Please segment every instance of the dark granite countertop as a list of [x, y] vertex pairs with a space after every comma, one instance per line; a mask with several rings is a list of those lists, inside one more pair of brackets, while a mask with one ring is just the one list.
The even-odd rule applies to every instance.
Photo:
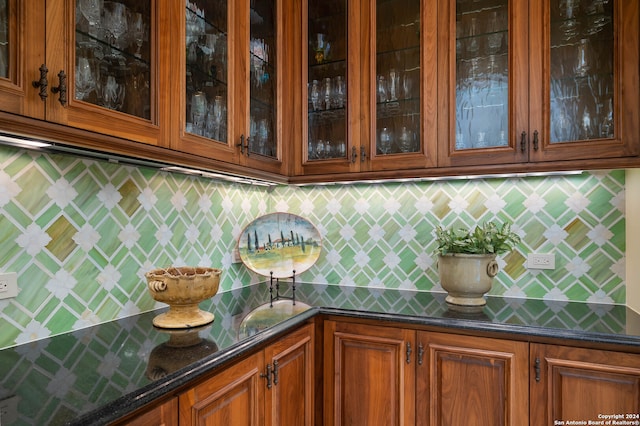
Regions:
[[[10, 408], [2, 419], [2, 425], [106, 424], [139, 408], [159, 397], [177, 390], [195, 378], [279, 336], [318, 314], [346, 316], [471, 331], [515, 334], [531, 340], [553, 338], [621, 345], [640, 352], [640, 315], [624, 306], [489, 297], [487, 305], [480, 313], [463, 313], [451, 311], [444, 300], [445, 294], [409, 291], [299, 284], [296, 293], [299, 309], [309, 304], [308, 308], [287, 319], [288, 308], [272, 316], [253, 315], [250, 324], [244, 318], [269, 301], [269, 284], [260, 284], [219, 294], [201, 304], [202, 309], [215, 313], [214, 323], [186, 333], [169, 333], [153, 327], [152, 320], [160, 311], [150, 312], [0, 351], [0, 403]], [[176, 348], [169, 345], [186, 341], [192, 346]], [[289, 285], [283, 282], [281, 294], [290, 295]]]

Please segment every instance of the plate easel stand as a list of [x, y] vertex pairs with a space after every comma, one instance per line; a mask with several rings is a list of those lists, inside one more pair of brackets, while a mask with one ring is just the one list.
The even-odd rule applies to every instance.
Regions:
[[[290, 297], [281, 296], [279, 292], [279, 278], [275, 278], [275, 288], [274, 285], [274, 281], [273, 272], [270, 272], [270, 286], [269, 290], [270, 296], [270, 307], [273, 307], [273, 302], [277, 300], [284, 299], [288, 299], [292, 300], [292, 303], [295, 307], [296, 303], [295, 293], [296, 287], [296, 279], [295, 281], [296, 273], [293, 269], [291, 279], [292, 277], [292, 296]], [[275, 289], [275, 297], [274, 294], [274, 287]]]

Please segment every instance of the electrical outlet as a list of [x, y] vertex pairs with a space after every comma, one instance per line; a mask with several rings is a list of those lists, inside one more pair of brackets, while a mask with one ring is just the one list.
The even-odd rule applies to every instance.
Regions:
[[17, 278], [17, 274], [14, 272], [10, 272], [8, 273], [0, 273], [0, 299], [12, 298], [17, 297], [18, 293]]
[[527, 260], [527, 268], [532, 269], [546, 269], [548, 270], [555, 269], [555, 254], [547, 254], [529, 253]]
[[0, 425], [9, 425], [13, 424], [17, 422], [18, 416], [18, 402], [19, 398], [16, 395], [0, 400]]

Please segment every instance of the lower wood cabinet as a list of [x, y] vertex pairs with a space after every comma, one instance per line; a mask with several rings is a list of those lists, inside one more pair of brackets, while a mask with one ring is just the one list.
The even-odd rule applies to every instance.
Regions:
[[413, 425], [415, 412], [415, 358], [413, 354], [416, 332], [399, 328], [360, 324], [324, 321], [324, 425], [375, 426]]
[[529, 344], [524, 342], [441, 333], [417, 332], [418, 351], [417, 372], [416, 424], [423, 426], [452, 426], [463, 425], [468, 426], [527, 425], [529, 411], [528, 394], [528, 352]]
[[325, 321], [325, 412], [325, 425], [364, 425], [368, 426], [411, 425], [456, 426], [464, 424], [473, 426], [520, 425], [526, 424], [528, 417], [528, 343], [442, 333], [425, 332], [393, 327], [331, 321]]
[[628, 353], [464, 335], [443, 332], [419, 331], [384, 325], [326, 320], [324, 327], [324, 425], [353, 425], [484, 426], [567, 425], [572, 421], [586, 424], [609, 420], [622, 420], [640, 423], [640, 354]]
[[534, 375], [530, 384], [531, 407], [530, 425], [554, 425], [567, 424], [571, 421], [584, 422], [584, 424], [600, 424], [593, 422], [612, 420], [621, 421], [616, 424], [638, 424], [640, 420], [640, 355], [609, 351], [540, 344], [531, 344], [531, 359], [534, 365]]
[[[118, 424], [139, 425], [221, 425], [312, 426], [315, 416], [322, 425], [333, 426], [460, 426], [538, 426], [577, 424], [610, 420], [640, 422], [640, 354], [629, 353], [465, 335], [445, 332], [408, 329], [386, 323], [344, 321], [331, 318], [324, 321], [324, 332], [319, 338], [318, 353], [322, 353], [321, 371], [314, 367], [315, 324], [307, 324], [261, 350], [234, 364], [179, 395]], [[323, 385], [321, 407], [314, 407], [315, 385]]]
[[306, 325], [259, 352], [235, 364], [187, 391], [179, 396], [179, 425], [284, 425], [313, 425], [314, 375], [313, 350], [314, 330], [313, 325]]
[[156, 404], [151, 408], [147, 409], [143, 409], [141, 413], [135, 415], [131, 418], [116, 422], [115, 425], [138, 426], [172, 426], [178, 424], [178, 398], [174, 397], [168, 401]]

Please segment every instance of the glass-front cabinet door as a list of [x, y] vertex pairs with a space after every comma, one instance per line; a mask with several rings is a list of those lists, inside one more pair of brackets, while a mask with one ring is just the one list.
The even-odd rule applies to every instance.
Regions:
[[[474, 165], [480, 162], [497, 164], [526, 161], [527, 151], [522, 149], [522, 137], [527, 138], [528, 88], [528, 35], [527, 2], [515, 0], [446, 0], [442, 2], [440, 22], [439, 80], [443, 98], [448, 100], [438, 112], [440, 148], [439, 155], [439, 165]], [[524, 96], [512, 96], [518, 91]], [[522, 29], [516, 33], [515, 28]]]
[[230, 3], [226, 0], [188, 0], [181, 4], [181, 10], [174, 9], [174, 14], [182, 18], [183, 36], [173, 42], [177, 59], [173, 65], [182, 87], [173, 86], [172, 91], [182, 102], [173, 104], [180, 121], [177, 132], [173, 132], [172, 146], [179, 150], [209, 158], [276, 172], [280, 171], [282, 165], [279, 139], [278, 94], [278, 17], [277, 0]]
[[249, 47], [250, 69], [249, 81], [250, 89], [249, 105], [250, 111], [249, 141], [248, 150], [249, 156], [258, 155], [274, 159], [278, 158], [277, 130], [278, 116], [277, 102], [278, 74], [277, 58], [279, 54], [276, 33], [277, 29], [276, 22], [277, 12], [275, 0], [251, 1], [250, 16], [250, 41]]
[[303, 57], [307, 77], [306, 94], [307, 103], [306, 114], [306, 143], [302, 151], [307, 170], [337, 170], [346, 172], [355, 167], [359, 152], [353, 140], [359, 132], [357, 128], [350, 126], [356, 123], [354, 117], [358, 101], [352, 102], [351, 93], [357, 93], [358, 77], [353, 73], [352, 66], [356, 64], [348, 61], [350, 47], [353, 42], [348, 26], [350, 15], [353, 11], [347, 0], [330, 0], [322, 2], [308, 1], [306, 16], [306, 38], [309, 44], [303, 49], [306, 53]]
[[[543, 30], [532, 35], [532, 46], [543, 46], [538, 57], [531, 64], [531, 105], [530, 130], [532, 134], [530, 157], [535, 161], [589, 158], [621, 157], [638, 154], [638, 135], [640, 130], [638, 52], [640, 47], [638, 26], [640, 18], [637, 0], [622, 1], [610, 0], [557, 0], [533, 4], [531, 18], [549, 16], [549, 22], [542, 26]], [[543, 85], [535, 85], [534, 81], [541, 81]], [[533, 108], [542, 103], [543, 109]], [[531, 55], [538, 55], [537, 49]]]
[[434, 112], [436, 108], [435, 14], [427, 13], [430, 6], [419, 0], [363, 0], [359, 2], [331, 0], [324, 2], [306, 2], [307, 44], [302, 55], [306, 64], [306, 139], [302, 153], [302, 173], [309, 174], [373, 171], [428, 167], [435, 164], [436, 125]]
[[161, 53], [166, 56], [168, 36], [159, 31], [159, 22], [166, 20], [166, 12], [153, 0], [76, 0], [72, 2], [55, 2], [47, 3], [46, 65], [48, 69], [49, 94], [44, 101], [46, 105], [46, 119], [75, 127], [145, 143], [156, 144], [163, 139], [164, 125], [168, 128], [166, 108], [159, 100], [168, 89], [166, 71], [161, 69]]
[[75, 67], [72, 72], [73, 76], [73, 99], [146, 120], [151, 119], [151, 91], [152, 83], [151, 42], [152, 6], [150, 1], [123, 2], [96, 0], [76, 0], [75, 59]]
[[435, 45], [435, 15], [431, 4], [417, 0], [376, 0], [371, 6], [375, 8], [375, 52], [372, 57], [375, 73], [369, 85], [371, 89], [371, 103], [374, 107], [369, 131], [362, 134], [372, 142], [369, 154], [371, 158], [371, 170], [421, 168], [435, 165], [435, 155], [436, 127], [434, 114], [437, 97], [434, 84], [436, 72]]
[[12, 0], [0, 0], [0, 111], [13, 113], [43, 119], [44, 117], [44, 104], [38, 94], [48, 95], [48, 88], [41, 89], [32, 85], [32, 81], [39, 83], [41, 74], [48, 68], [40, 69], [45, 60], [45, 35], [43, 31], [45, 24], [45, 11], [40, 2], [36, 2]]
[[159, 31], [159, 22], [166, 20], [166, 9], [160, 8], [155, 0], [85, 0], [41, 2], [37, 1], [0, 0], [0, 110], [102, 134], [150, 144], [158, 144], [167, 128], [167, 108], [159, 102], [160, 95], [168, 90], [166, 74], [160, 52], [168, 52], [168, 35]]
[[632, 141], [638, 133], [638, 0], [626, 2], [610, 0], [554, 0], [550, 1], [490, 0], [444, 0], [440, 9], [440, 26], [448, 30], [440, 34], [440, 63], [444, 64], [439, 74], [440, 88], [448, 88], [448, 105], [439, 111], [439, 166], [457, 165], [500, 164], [536, 161], [569, 160], [635, 155], [637, 144]]

